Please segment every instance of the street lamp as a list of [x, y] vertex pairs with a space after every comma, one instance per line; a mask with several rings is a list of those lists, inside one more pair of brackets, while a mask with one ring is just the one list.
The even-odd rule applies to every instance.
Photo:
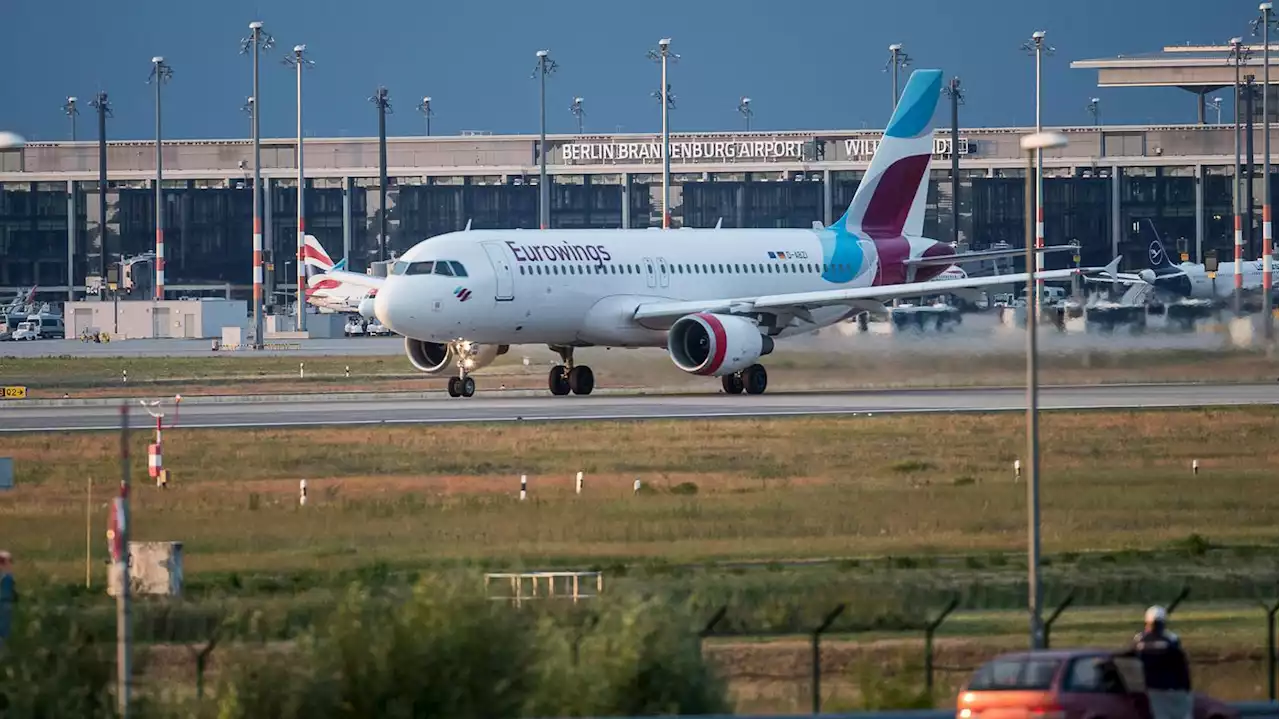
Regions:
[[71, 128], [71, 141], [75, 142], [77, 138], [76, 133], [76, 117], [79, 113], [77, 106], [77, 98], [74, 96], [69, 96], [63, 107], [63, 112], [70, 118]]
[[737, 108], [739, 113], [745, 118], [746, 126], [746, 131], [750, 133], [751, 127], [751, 120], [753, 112], [750, 106], [751, 101], [750, 97], [742, 96]]
[[388, 89], [380, 85], [369, 99], [378, 108], [379, 118], [379, 165], [380, 169], [379, 196], [379, 261], [386, 261], [388, 254], [387, 220], [388, 210], [386, 197], [388, 184], [387, 169], [386, 126], [386, 114], [392, 111], [389, 100]]
[[274, 45], [274, 38], [263, 31], [263, 22], [255, 21], [249, 24], [250, 36], [241, 41], [241, 54], [250, 53], [252, 58], [252, 97], [254, 101], [252, 109], [253, 175], [252, 191], [253, 195], [253, 311], [255, 332], [253, 343], [254, 349], [263, 349], [263, 310], [264, 258], [261, 175], [259, 62], [259, 51], [268, 49]]
[[298, 331], [306, 331], [305, 292], [306, 284], [305, 265], [305, 187], [303, 121], [303, 69], [314, 66], [314, 62], [305, 57], [306, 44], [295, 45], [291, 55], [286, 55], [283, 61], [287, 65], [296, 68], [297, 101], [297, 185], [296, 198], [297, 238], [296, 242], [297, 264], [297, 282], [295, 303], [296, 307]]
[[431, 107], [431, 96], [424, 96], [417, 109], [424, 115], [425, 123], [425, 132], [426, 136], [431, 136], [431, 118], [434, 113]]
[[172, 69], [161, 56], [152, 57], [152, 68], [148, 83], [154, 81], [156, 93], [156, 141], [155, 226], [155, 279], [154, 298], [158, 301], [164, 300], [164, 268], [165, 264], [164, 247], [164, 221], [162, 184], [161, 86], [172, 77]]
[[1209, 103], [1209, 106], [1213, 108], [1216, 112], [1216, 124], [1221, 124], [1222, 101], [1222, 97], [1213, 97]]
[[899, 99], [898, 69], [904, 69], [911, 64], [912, 58], [904, 51], [901, 43], [894, 43], [889, 46], [890, 57], [885, 67], [886, 72], [892, 68], [892, 107], [895, 112]]
[[1101, 118], [1100, 99], [1095, 97], [1091, 99], [1087, 107], [1087, 108], [1093, 119], [1095, 127], [1100, 125]]
[[[1033, 31], [1031, 41], [1022, 45], [1023, 50], [1034, 54], [1036, 62], [1035, 69], [1035, 129], [1037, 134], [1042, 133], [1041, 114], [1041, 80], [1042, 56], [1054, 53], [1054, 48], [1045, 44], [1045, 31]], [[1043, 150], [1037, 147], [1035, 161], [1036, 226], [1035, 245], [1038, 249], [1044, 246], [1043, 207]], [[1044, 254], [1037, 254], [1035, 259], [1036, 272], [1043, 271]], [[1042, 291], [1038, 291], [1034, 298], [1034, 307], [1036, 312], [1040, 312]], [[1043, 280], [1037, 278], [1036, 285], [1038, 289], [1043, 288]], [[1032, 302], [1030, 295], [1027, 302]]]
[[660, 102], [661, 106], [663, 169], [663, 198], [662, 202], [663, 228], [667, 230], [670, 226], [670, 148], [668, 112], [673, 106], [671, 95], [671, 87], [667, 80], [667, 71], [668, 61], [677, 61], [681, 56], [670, 51], [671, 38], [664, 38], [659, 40], [659, 47], [657, 51], [649, 50], [647, 54], [649, 58], [659, 62], [661, 66]]
[[1042, 593], [1040, 583], [1039, 455], [1038, 446], [1037, 312], [1039, 301], [1032, 302], [1032, 293], [1038, 290], [1040, 279], [1032, 270], [1037, 255], [1032, 242], [1031, 208], [1033, 200], [1031, 169], [1036, 157], [1044, 150], [1065, 147], [1068, 143], [1067, 136], [1058, 132], [1039, 132], [1021, 137], [1020, 146], [1027, 152], [1028, 172], [1025, 188], [1026, 225], [1025, 258], [1027, 273], [1026, 291], [1028, 298], [1026, 306], [1027, 346], [1027, 409], [1026, 420], [1028, 471], [1027, 491], [1028, 517], [1028, 564], [1030, 641], [1032, 650], [1042, 648], [1044, 644], [1044, 630], [1042, 614]]
[[579, 136], [584, 133], [583, 118], [585, 114], [583, 97], [575, 97], [570, 107], [570, 112], [576, 117], [578, 130]]
[[537, 62], [532, 76], [540, 79], [540, 138], [538, 147], [539, 169], [539, 213], [540, 229], [549, 229], [549, 189], [547, 184], [546, 161], [547, 154], [546, 139], [546, 113], [545, 90], [546, 77], [557, 69], [558, 65], [550, 58], [547, 50], [538, 50], [536, 54]]

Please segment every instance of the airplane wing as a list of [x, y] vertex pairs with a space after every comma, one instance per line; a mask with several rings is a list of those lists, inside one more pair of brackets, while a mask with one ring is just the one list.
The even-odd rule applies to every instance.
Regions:
[[[904, 263], [909, 267], [914, 267], [959, 264], [968, 262], [1025, 256], [1025, 248], [1014, 249], [988, 250], [933, 257], [924, 257], [905, 260]], [[1054, 245], [1034, 249], [1036, 253], [1042, 254], [1080, 249], [1075, 245]]]
[[324, 273], [323, 276], [331, 278], [341, 283], [348, 284], [374, 289], [379, 288], [386, 278], [343, 270], [334, 269]]
[[[732, 314], [747, 314], [757, 312], [789, 312], [801, 314], [808, 310], [828, 306], [847, 306], [864, 304], [870, 301], [881, 302], [895, 298], [944, 293], [953, 290], [1027, 282], [1027, 272], [991, 276], [939, 281], [915, 282], [891, 285], [829, 290], [716, 300], [657, 302], [644, 303], [638, 306], [633, 316], [634, 320], [673, 319], [695, 312], [726, 312]], [[1049, 280], [1064, 279], [1080, 274], [1099, 271], [1114, 275], [1121, 258], [1117, 257], [1105, 267], [1057, 270], [1034, 273], [1037, 278]]]

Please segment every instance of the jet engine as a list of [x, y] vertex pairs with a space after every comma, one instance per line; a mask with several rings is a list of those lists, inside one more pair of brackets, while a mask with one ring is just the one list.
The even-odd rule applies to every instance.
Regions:
[[772, 353], [774, 346], [774, 339], [761, 333], [754, 321], [739, 316], [698, 313], [685, 316], [676, 321], [668, 330], [668, 350], [673, 363], [683, 371], [700, 375], [722, 376], [743, 370], [756, 362], [760, 357]]
[[1138, 274], [1141, 280], [1148, 284], [1154, 285], [1156, 280], [1156, 273], [1150, 268], [1141, 270]]
[[437, 343], [405, 338], [406, 354], [415, 368], [430, 375], [445, 373], [456, 367], [456, 362], [460, 357], [463, 361], [465, 369], [469, 372], [477, 370], [489, 365], [499, 356], [506, 353], [510, 349], [508, 345], [485, 345], [464, 341], [452, 343]]
[[361, 300], [358, 305], [358, 313], [366, 319], [374, 319], [375, 317], [374, 309], [375, 297], [369, 296], [362, 299]]

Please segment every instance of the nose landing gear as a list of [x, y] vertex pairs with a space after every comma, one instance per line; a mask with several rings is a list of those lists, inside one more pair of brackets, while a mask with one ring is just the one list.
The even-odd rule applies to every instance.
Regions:
[[548, 385], [552, 394], [558, 396], [565, 396], [571, 392], [578, 395], [590, 395], [594, 388], [594, 377], [592, 369], [585, 365], [573, 365], [573, 347], [550, 347], [560, 355], [565, 364], [552, 366], [548, 376]]
[[450, 353], [457, 358], [456, 363], [458, 370], [458, 376], [449, 379], [447, 389], [450, 397], [472, 397], [476, 389], [475, 379], [469, 376], [469, 371], [474, 363], [472, 357], [474, 346], [471, 342], [459, 341], [450, 344]]

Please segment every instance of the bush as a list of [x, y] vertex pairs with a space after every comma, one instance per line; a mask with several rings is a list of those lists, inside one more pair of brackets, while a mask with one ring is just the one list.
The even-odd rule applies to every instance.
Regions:
[[96, 637], [70, 614], [27, 599], [18, 606], [11, 635], [0, 648], [0, 717], [82, 717], [88, 719], [116, 716], [113, 688], [115, 683], [114, 637]]
[[353, 588], [320, 630], [302, 638], [289, 651], [288, 657], [244, 650], [230, 660], [219, 686], [216, 718], [267, 717], [320, 719], [354, 717], [469, 717], [566, 716], [727, 711], [726, 690], [703, 662], [698, 639], [686, 621], [657, 600], [627, 599], [596, 607], [597, 613], [584, 622], [584, 613], [552, 605], [520, 611], [438, 580], [423, 580], [403, 602], [389, 603], [360, 588]]

